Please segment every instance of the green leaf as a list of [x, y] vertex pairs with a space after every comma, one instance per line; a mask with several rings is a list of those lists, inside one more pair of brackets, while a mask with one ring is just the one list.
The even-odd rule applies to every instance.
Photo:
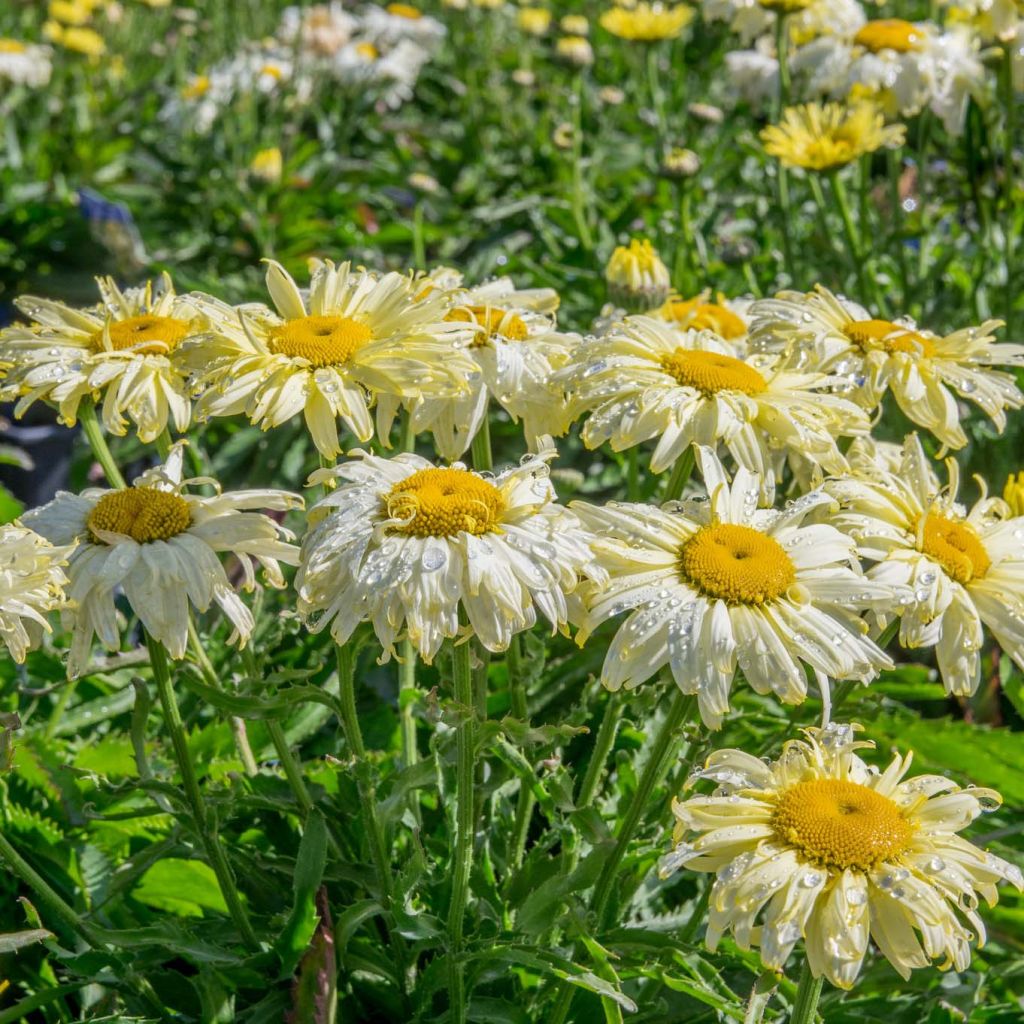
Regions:
[[144, 874], [132, 894], [136, 900], [156, 909], [187, 917], [202, 917], [207, 910], [228, 913], [214, 871], [202, 861], [166, 858], [152, 865]]
[[319, 812], [313, 811], [308, 816], [298, 852], [293, 879], [294, 901], [290, 915], [273, 947], [281, 961], [281, 977], [290, 976], [301, 958], [308, 948], [320, 918], [316, 908], [316, 895], [322, 879], [326, 862], [327, 842], [326, 822]]

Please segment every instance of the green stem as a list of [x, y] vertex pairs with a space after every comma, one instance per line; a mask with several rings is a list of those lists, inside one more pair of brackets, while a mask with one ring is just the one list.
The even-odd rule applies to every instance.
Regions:
[[[398, 667], [398, 693], [402, 741], [403, 763], [406, 768], [413, 767], [419, 760], [416, 719], [414, 712], [419, 693], [416, 683], [416, 650], [411, 641], [407, 638], [401, 641], [400, 660]], [[418, 803], [414, 802], [413, 811], [418, 814]]]
[[[510, 709], [513, 716], [523, 722], [529, 722], [529, 713], [526, 690], [523, 678], [521, 636], [517, 635], [512, 638], [507, 654], [507, 664], [510, 705]], [[516, 868], [520, 867], [524, 855], [529, 830], [529, 826], [536, 800], [531, 786], [521, 781], [517, 801], [517, 806], [514, 820], [511, 865]]]
[[605, 768], [606, 761], [614, 743], [624, 707], [624, 702], [620, 695], [611, 694], [596, 736], [588, 767], [583, 779], [576, 805], [578, 809], [588, 808], [596, 795]]
[[489, 422], [489, 417], [486, 412], [481, 424], [471, 443], [471, 456], [474, 469], [478, 472], [489, 472], [493, 470], [493, 458]]
[[96, 460], [100, 465], [111, 487], [118, 489], [124, 489], [127, 485], [107, 444], [96, 414], [95, 404], [91, 398], [85, 398], [79, 408], [78, 417], [85, 435]]
[[165, 427], [156, 440], [156, 446], [161, 458], [165, 461], [170, 453], [172, 442], [168, 428]]
[[668, 133], [664, 105], [663, 95], [660, 82], [659, 47], [650, 43], [647, 47], [646, 63], [647, 81], [652, 107], [656, 117], [659, 147], [663, 146]]
[[635, 445], [628, 449], [626, 454], [627, 466], [627, 497], [630, 502], [640, 501], [639, 469], [639, 456], [638, 447]]
[[264, 723], [267, 729], [292, 792], [301, 809], [303, 818], [307, 816], [314, 806], [303, 778], [301, 768], [290, 747], [283, 727], [277, 719], [266, 719]]
[[667, 483], [662, 501], [671, 501], [679, 499], [691, 475], [695, 462], [694, 448], [690, 445], [677, 458]]
[[104, 942], [97, 932], [77, 914], [21, 856], [0, 830], [0, 859], [6, 862], [11, 871], [36, 893], [42, 902], [70, 929], [77, 934], [93, 948], [102, 948]]
[[573, 105], [573, 118], [572, 187], [571, 206], [580, 241], [585, 252], [593, 250], [593, 240], [588, 221], [586, 200], [584, 190], [582, 159], [582, 146], [583, 142], [582, 127], [584, 94], [583, 79], [583, 72], [579, 71], [575, 77], [575, 89], [572, 97]]
[[853, 262], [859, 289], [861, 293], [859, 297], [862, 302], [869, 299], [873, 301], [879, 314], [883, 313], [881, 298], [878, 294], [873, 277], [869, 283], [859, 236], [854, 223], [846, 191], [838, 170], [832, 169], [828, 175], [839, 211], [850, 256]]
[[1014, 90], [1012, 49], [1008, 44], [1004, 49], [1001, 73], [1001, 82], [1005, 111], [1005, 148], [1003, 173], [1004, 177], [1005, 201], [1004, 227], [1003, 231], [1005, 272], [1005, 304], [1004, 317], [1008, 337], [1013, 335], [1014, 300], [1016, 285], [1013, 266], [1014, 258], [1015, 169], [1014, 164], [1014, 145], [1016, 130], [1016, 107], [1017, 101]]
[[[776, 171], [776, 175], [779, 206], [782, 214], [781, 227], [785, 265], [785, 270], [791, 281], [796, 281], [796, 268], [790, 231], [791, 221], [788, 169], [779, 161]], [[789, 102], [790, 92], [790, 74], [788, 62], [788, 41], [787, 18], [784, 13], [778, 12], [775, 21], [775, 36], [776, 52], [779, 68], [779, 91], [774, 121], [780, 121], [782, 114]]]
[[886, 150], [890, 190], [890, 201], [893, 232], [895, 236], [898, 270], [900, 278], [901, 296], [901, 308], [906, 308], [909, 298], [909, 280], [906, 250], [903, 234], [904, 213], [900, 194], [901, 160], [896, 150]]
[[412, 222], [413, 264], [414, 269], [425, 269], [426, 265], [425, 245], [423, 227], [423, 203], [418, 201], [414, 208]]
[[816, 1017], [816, 1012], [823, 984], [823, 977], [814, 978], [808, 964], [805, 960], [794, 1000], [792, 1013], [790, 1019], [790, 1024], [812, 1024]]
[[774, 21], [776, 54], [779, 67], [779, 81], [778, 104], [776, 115], [776, 121], [789, 102], [791, 87], [791, 77], [788, 62], [788, 45], [787, 18], [784, 13], [778, 12]]
[[460, 721], [456, 728], [456, 815], [452, 894], [448, 918], [448, 942], [450, 1001], [449, 1017], [453, 1024], [465, 1024], [467, 1009], [463, 965], [461, 959], [465, 912], [469, 894], [470, 872], [474, 845], [475, 725], [469, 643], [465, 642], [454, 646], [453, 657], [454, 697]]
[[170, 736], [186, 797], [210, 864], [213, 869], [230, 915], [247, 945], [253, 948], [259, 948], [259, 942], [240, 898], [232, 872], [219, 839], [212, 831], [212, 823], [194, 769], [180, 712], [172, 683], [166, 652], [161, 642], [146, 634], [152, 670], [164, 716], [165, 726]]

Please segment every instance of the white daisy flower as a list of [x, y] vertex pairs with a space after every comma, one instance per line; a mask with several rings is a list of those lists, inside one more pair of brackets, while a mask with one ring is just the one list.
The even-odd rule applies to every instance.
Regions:
[[697, 455], [710, 500], [669, 503], [661, 507], [616, 502], [600, 508], [576, 501], [570, 507], [598, 538], [592, 547], [599, 564], [609, 573], [610, 581], [604, 588], [585, 587], [580, 591], [587, 608], [578, 642], [582, 643], [603, 621], [630, 612], [608, 648], [601, 680], [611, 690], [636, 688], [667, 665], [682, 693], [697, 694], [701, 716], [708, 727], [716, 729], [729, 709], [729, 694], [737, 666], [757, 693], [773, 692], [788, 705], [804, 701], [808, 686], [803, 664], [814, 669], [826, 703], [829, 679], [868, 681], [893, 662], [869, 639], [859, 609], [891, 607], [895, 591], [888, 584], [868, 580], [861, 572], [853, 540], [828, 524], [803, 525], [803, 520], [816, 509], [833, 504], [823, 491], [811, 493], [779, 510], [757, 509], [761, 481], [742, 467], [731, 484], [712, 449], [700, 448]]
[[977, 788], [962, 789], [945, 776], [925, 775], [904, 780], [912, 759], [897, 754], [884, 773], [864, 762], [856, 751], [874, 744], [854, 740], [855, 726], [834, 724], [826, 729], [806, 729], [806, 740], [787, 742], [780, 760], [767, 763], [735, 748], [716, 751], [696, 777], [719, 783], [713, 795], [674, 801], [674, 848], [660, 863], [663, 878], [680, 867], [717, 874], [710, 896], [707, 944], [713, 951], [727, 930], [741, 949], [758, 948], [764, 966], [780, 972], [797, 942], [802, 938], [811, 972], [846, 990], [854, 986], [871, 940], [905, 980], [914, 969], [936, 964], [941, 969], [966, 970], [971, 962], [971, 940], [985, 944], [985, 925], [976, 909], [981, 896], [990, 907], [998, 900], [996, 884], [1005, 880], [1021, 890], [1024, 881], [1018, 868], [968, 842], [956, 834], [1002, 801], [995, 791]]
[[248, 490], [203, 497], [183, 490], [191, 483], [211, 484], [210, 479], [182, 479], [183, 442], [173, 446], [165, 464], [144, 472], [131, 487], [115, 490], [92, 488], [77, 495], [61, 491], [51, 503], [27, 513], [22, 521], [55, 545], [78, 544], [68, 560], [68, 604], [62, 615], [73, 635], [67, 670], [72, 679], [87, 671], [94, 633], [110, 651], [119, 649], [121, 640], [115, 603], [119, 588], [149, 634], [164, 645], [173, 658], [183, 658], [187, 642], [190, 604], [203, 613], [215, 602], [233, 624], [237, 638], [243, 646], [253, 628], [253, 616], [238, 595], [239, 584], [228, 577], [217, 554], [231, 553], [244, 571], [242, 589], [252, 590], [256, 584], [253, 559], [262, 567], [270, 586], [284, 587], [279, 562], [296, 565], [299, 549], [285, 540], [291, 535], [267, 515], [247, 510], [261, 508], [282, 511], [303, 508], [302, 497], [278, 490]]
[[1006, 423], [1005, 409], [1021, 408], [1024, 398], [1011, 374], [992, 369], [993, 365], [1024, 366], [1024, 345], [995, 343], [994, 331], [1002, 322], [992, 320], [942, 336], [920, 328], [909, 317], [893, 321], [874, 319], [865, 308], [818, 285], [813, 293], [781, 292], [776, 298], [759, 300], [752, 305], [751, 348], [756, 351], [783, 353], [789, 366], [836, 375], [843, 391], [864, 408], [875, 409], [889, 390], [908, 419], [930, 431], [946, 446], [961, 448], [968, 442], [960, 423], [957, 396], [977, 404], [1002, 432]]
[[103, 306], [79, 310], [58, 302], [33, 296], [20, 297], [14, 301], [29, 323], [0, 330], [0, 362], [11, 365], [0, 387], [0, 394], [7, 400], [18, 399], [14, 414], [19, 417], [40, 398], [56, 406], [62, 423], [74, 426], [82, 399], [102, 397], [101, 415], [108, 433], [124, 436], [129, 419], [135, 425], [141, 442], [152, 443], [171, 422], [179, 433], [188, 428], [192, 411], [186, 378], [173, 360], [180, 345], [206, 328], [189, 296], [177, 296], [166, 272], [154, 290], [152, 284], [122, 292], [111, 278], [97, 278]]
[[566, 629], [568, 601], [582, 574], [604, 579], [589, 550], [590, 534], [582, 529], [575, 515], [557, 504], [546, 461], [554, 452], [526, 457], [518, 466], [495, 475], [477, 474], [458, 464], [442, 469], [411, 453], [388, 460], [357, 451], [358, 459], [314, 474], [311, 483], [336, 478], [342, 483], [310, 511], [312, 526], [304, 541], [296, 584], [300, 609], [315, 632], [330, 625], [333, 638], [343, 645], [360, 622], [370, 620], [387, 658], [400, 637], [408, 636], [426, 662], [432, 661], [444, 639], [475, 635], [487, 650], [504, 651], [514, 635], [535, 625], [538, 609], [556, 629]]
[[975, 692], [980, 681], [983, 623], [1019, 666], [1024, 667], [1024, 518], [1013, 517], [1004, 501], [983, 496], [969, 512], [956, 501], [959, 478], [956, 462], [948, 459], [949, 485], [941, 489], [916, 434], [906, 439], [900, 466], [895, 472], [880, 466], [827, 482], [826, 489], [841, 503], [841, 509], [829, 521], [855, 538], [862, 558], [875, 562], [867, 576], [874, 581], [908, 589], [912, 599], [897, 611], [876, 610], [882, 625], [894, 614], [900, 614], [900, 644], [909, 648], [935, 646], [937, 662], [947, 693], [964, 697]]
[[74, 545], [55, 546], [36, 533], [17, 524], [0, 525], [0, 637], [16, 662], [23, 663], [29, 650], [38, 646], [44, 632], [52, 631], [45, 614], [64, 605], [64, 588], [68, 582], [63, 569]]
[[359, 27], [359, 20], [344, 9], [338, 0], [316, 4], [309, 7], [290, 6], [283, 11], [277, 35], [285, 43], [298, 44], [307, 55], [317, 58], [333, 56], [355, 35]]
[[408, 41], [431, 51], [446, 37], [447, 30], [441, 22], [425, 14], [411, 3], [390, 3], [383, 7], [368, 5], [362, 13], [361, 33], [373, 43], [391, 46]]
[[0, 80], [4, 79], [16, 85], [26, 85], [36, 89], [45, 86], [50, 80], [52, 69], [52, 52], [49, 47], [27, 43], [11, 38], [0, 37]]
[[774, 456], [789, 450], [797, 450], [826, 468], [846, 466], [835, 438], [868, 433], [868, 418], [853, 403], [826, 391], [836, 380], [823, 374], [786, 370], [776, 358], [739, 360], [734, 346], [709, 331], [681, 331], [648, 316], [626, 317], [603, 337], [585, 341], [569, 365], [554, 377], [564, 383], [573, 419], [589, 413], [580, 435], [590, 449], [609, 441], [616, 452], [657, 438], [649, 469], [656, 474], [668, 469], [692, 443], [713, 446], [721, 441], [739, 465], [760, 476], [767, 502], [775, 495]]

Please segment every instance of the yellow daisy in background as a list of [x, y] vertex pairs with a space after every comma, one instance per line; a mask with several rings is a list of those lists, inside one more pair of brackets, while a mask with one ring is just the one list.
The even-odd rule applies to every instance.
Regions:
[[323, 456], [334, 459], [340, 452], [338, 418], [359, 441], [368, 441], [374, 433], [370, 407], [380, 394], [407, 401], [428, 397], [450, 396], [467, 390], [477, 367], [462, 348], [472, 336], [466, 324], [444, 320], [448, 311], [446, 295], [440, 290], [418, 292], [411, 277], [393, 273], [381, 276], [343, 264], [319, 263], [314, 271], [307, 299], [281, 264], [267, 260], [267, 287], [277, 312], [260, 305], [231, 306], [211, 296], [196, 296], [196, 303], [210, 324], [209, 332], [182, 351], [183, 362], [197, 374], [197, 418], [244, 414], [266, 431], [302, 413], [314, 443]]
[[625, 5], [617, 5], [604, 12], [599, 19], [601, 26], [612, 35], [631, 41], [654, 42], [678, 38], [693, 19], [695, 13], [694, 8], [681, 4], [638, 2]]
[[[406, 635], [426, 662], [432, 661], [445, 639], [474, 635], [488, 651], [505, 651], [514, 635], [535, 625], [538, 610], [555, 629], [566, 629], [569, 599], [584, 574], [602, 582], [604, 574], [595, 564], [590, 548], [591, 537], [573, 514], [558, 504], [546, 462], [553, 452], [526, 458], [519, 465], [495, 475], [474, 473], [460, 464], [440, 468], [409, 452], [388, 460], [360, 452], [357, 459], [314, 474], [310, 482], [339, 479], [340, 485], [310, 510], [312, 526], [303, 543], [296, 584], [301, 612], [314, 632], [329, 626], [334, 640], [343, 645], [360, 622], [370, 620], [387, 659], [397, 640]], [[460, 624], [460, 608], [467, 624]]]
[[739, 359], [733, 346], [710, 331], [680, 331], [660, 320], [640, 315], [625, 318], [602, 337], [585, 341], [567, 368], [555, 375], [565, 383], [572, 419], [588, 415], [580, 435], [590, 449], [608, 442], [616, 452], [657, 438], [649, 468], [656, 474], [670, 468], [693, 443], [712, 446], [722, 442], [738, 464], [762, 477], [766, 500], [772, 501], [775, 485], [774, 461], [778, 455], [795, 450], [828, 470], [839, 471], [846, 465], [835, 438], [868, 433], [867, 415], [853, 403], [828, 391], [836, 381], [827, 375], [782, 369], [778, 358]]
[[674, 801], [674, 848], [660, 863], [663, 878], [681, 867], [717, 875], [710, 896], [706, 942], [713, 951], [727, 930], [741, 949], [758, 948], [764, 967], [781, 972], [796, 943], [802, 939], [812, 974], [844, 989], [852, 988], [859, 974], [871, 940], [905, 980], [913, 969], [932, 965], [964, 972], [970, 965], [972, 938], [984, 945], [986, 928], [976, 909], [980, 896], [990, 907], [998, 901], [997, 883], [1005, 880], [1020, 890], [1024, 883], [1019, 869], [958, 836], [978, 815], [1001, 804], [1000, 795], [991, 789], [962, 789], [943, 775], [924, 775], [905, 779], [912, 757], [896, 754], [884, 773], [866, 763], [856, 751], [874, 745], [854, 738], [856, 726], [833, 724], [825, 729], [806, 729], [806, 739], [787, 742], [779, 760], [767, 763], [741, 750], [725, 749], [712, 754], [695, 778], [717, 782], [714, 794]]
[[785, 165], [815, 171], [829, 171], [850, 163], [883, 147], [893, 148], [903, 143], [905, 132], [904, 125], [885, 125], [884, 115], [876, 105], [866, 99], [851, 105], [811, 103], [785, 109], [781, 123], [762, 129], [761, 136], [766, 153], [777, 158]]
[[22, 664], [29, 650], [38, 646], [44, 632], [52, 631], [45, 614], [64, 605], [64, 589], [68, 581], [63, 569], [73, 548], [71, 544], [55, 546], [38, 534], [17, 524], [0, 525], [0, 637], [15, 661]]
[[[249, 510], [260, 508], [281, 511], [303, 508], [302, 497], [279, 490], [249, 490], [204, 497], [184, 491], [194, 481], [182, 478], [183, 442], [173, 446], [165, 464], [146, 471], [128, 488], [113, 490], [91, 488], [78, 495], [61, 491], [53, 501], [24, 515], [23, 522], [55, 545], [77, 545], [68, 560], [68, 603], [62, 615], [73, 635], [67, 670], [72, 679], [87, 671], [94, 633], [109, 651], [118, 650], [122, 641], [115, 601], [119, 589], [149, 634], [164, 645], [173, 658], [183, 658], [188, 638], [190, 605], [204, 613], [215, 601], [231, 622], [238, 640], [243, 646], [253, 628], [252, 614], [237, 594], [240, 583], [227, 575], [218, 555], [229, 552], [243, 570], [242, 589], [252, 590], [256, 584], [253, 560], [262, 567], [270, 586], [284, 587], [279, 562], [296, 565], [299, 549], [285, 540], [291, 535], [269, 516]], [[210, 484], [208, 477], [196, 483]]]
[[671, 295], [657, 312], [657, 317], [675, 325], [683, 330], [709, 330], [722, 339], [731, 343], [738, 353], [746, 339], [749, 330], [748, 313], [751, 300], [729, 300], [721, 292], [712, 297], [711, 289], [706, 289], [688, 300], [676, 295]]
[[883, 626], [895, 613], [900, 615], [900, 644], [909, 648], [935, 646], [937, 663], [947, 692], [961, 697], [974, 693], [980, 681], [983, 622], [1009, 656], [1024, 669], [1024, 518], [1014, 517], [1004, 501], [983, 495], [969, 512], [956, 501], [960, 474], [956, 462], [949, 459], [949, 486], [940, 490], [917, 435], [907, 437], [899, 470], [894, 473], [881, 468], [829, 481], [825, 488], [841, 503], [841, 510], [829, 521], [855, 538], [861, 557], [877, 563], [867, 573], [872, 580], [907, 589], [912, 598], [896, 611], [882, 611], [878, 616]]
[[757, 693], [773, 692], [786, 704], [802, 703], [808, 690], [804, 664], [813, 669], [827, 705], [829, 679], [868, 681], [893, 663], [868, 637], [859, 609], [891, 607], [895, 590], [885, 583], [870, 581], [861, 573], [853, 540], [830, 525], [802, 525], [805, 518], [816, 509], [833, 504], [830, 496], [818, 490], [777, 511], [757, 508], [762, 481], [742, 468], [731, 483], [711, 449], [699, 448], [698, 458], [709, 500], [653, 506], [615, 502], [601, 508], [577, 501], [570, 506], [595, 537], [594, 554], [611, 579], [604, 588], [585, 586], [580, 592], [586, 608], [578, 641], [582, 644], [603, 621], [630, 612], [609, 646], [600, 678], [608, 689], [634, 689], [667, 666], [682, 692], [697, 695], [701, 718], [709, 728], [718, 728], [729, 709], [729, 693], [737, 667]]
[[[554, 371], [566, 365], [580, 342], [579, 335], [558, 331], [556, 313], [560, 299], [553, 289], [518, 290], [507, 276], [474, 288], [457, 287], [448, 292], [449, 311], [445, 318], [473, 332], [466, 352], [478, 369], [462, 392], [446, 398], [427, 398], [411, 403], [412, 428], [415, 434], [432, 431], [438, 454], [450, 461], [459, 458], [469, 447], [487, 415], [491, 396], [516, 422], [521, 420], [528, 445], [535, 451], [544, 436], [565, 434], [570, 421], [562, 389], [551, 381]], [[397, 398], [380, 397], [378, 422], [391, 423], [385, 412], [389, 403], [397, 409]], [[437, 281], [449, 280], [442, 272]]]
[[15, 299], [16, 306], [29, 322], [0, 330], [0, 362], [10, 366], [0, 388], [0, 398], [17, 401], [15, 415], [19, 417], [35, 402], [42, 399], [55, 405], [62, 423], [74, 426], [82, 399], [102, 399], [101, 415], [107, 431], [118, 436], [126, 434], [128, 420], [135, 425], [140, 441], [151, 443], [172, 423], [179, 433], [189, 428], [191, 408], [186, 377], [173, 360], [180, 345], [206, 329], [190, 296], [176, 296], [169, 275], [163, 274], [155, 285], [121, 291], [111, 278], [97, 278], [102, 305], [82, 310], [31, 295]]
[[968, 442], [960, 422], [957, 396], [980, 406], [1001, 432], [1006, 424], [1005, 410], [1020, 408], [1024, 399], [1012, 374], [994, 370], [993, 366], [1024, 366], [1024, 345], [997, 343], [993, 332], [1003, 324], [995, 319], [942, 336], [918, 327], [909, 317], [893, 322], [874, 318], [867, 309], [818, 285], [812, 293], [782, 292], [774, 299], [757, 300], [751, 307], [751, 347], [758, 351], [784, 353], [787, 363], [795, 368], [830, 373], [842, 379], [842, 391], [869, 411], [875, 409], [889, 390], [908, 419], [930, 431], [944, 444], [958, 449]]

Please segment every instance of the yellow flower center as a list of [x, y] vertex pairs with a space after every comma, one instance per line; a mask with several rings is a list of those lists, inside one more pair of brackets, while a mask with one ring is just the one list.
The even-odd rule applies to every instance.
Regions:
[[819, 779], [799, 783], [785, 790], [778, 799], [772, 819], [772, 826], [778, 839], [798, 849], [809, 859], [822, 867], [870, 871], [884, 861], [893, 859], [906, 850], [911, 840], [914, 828], [893, 801], [869, 788], [854, 782], [836, 779]]
[[262, 76], [268, 76], [277, 81], [281, 81], [283, 77], [283, 70], [278, 65], [271, 63], [267, 63], [260, 69], [259, 74]]
[[349, 317], [329, 316], [307, 316], [288, 320], [271, 331], [268, 341], [271, 352], [308, 361], [312, 365], [318, 367], [341, 364], [349, 360], [357, 350], [373, 339], [373, 332], [365, 323]]
[[211, 86], [211, 79], [206, 75], [199, 75], [191, 82], [182, 88], [181, 93], [182, 98], [189, 100], [199, 99], [207, 93]]
[[747, 328], [742, 319], [726, 307], [716, 303], [702, 302], [699, 297], [688, 300], [670, 300], [663, 309], [667, 318], [694, 330], [711, 330], [723, 338], [731, 340], [743, 337], [747, 332]]
[[[171, 317], [143, 314], [109, 323], [108, 330], [111, 348], [115, 351], [134, 349], [143, 354], [163, 354], [176, 348], [190, 333], [190, 321]], [[92, 336], [92, 347], [97, 352], [104, 352], [104, 333], [101, 329]]]
[[377, 48], [374, 44], [367, 42], [363, 42], [356, 45], [356, 51], [360, 56], [369, 61], [374, 61], [379, 57], [379, 52]]
[[101, 498], [88, 516], [87, 524], [93, 543], [104, 543], [99, 536], [99, 531], [126, 535], [140, 543], [166, 540], [185, 531], [191, 525], [191, 513], [188, 503], [178, 495], [148, 487], [131, 487], [110, 492]]
[[662, 370], [674, 378], [680, 385], [698, 390], [708, 397], [722, 391], [738, 391], [751, 396], [763, 393], [768, 386], [764, 378], [756, 369], [740, 360], [720, 353], [679, 348], [675, 352], [661, 355], [659, 361]]
[[934, 353], [934, 347], [931, 341], [921, 333], [885, 320], [872, 319], [861, 321], [852, 321], [843, 327], [843, 331], [849, 339], [866, 351], [881, 349], [889, 353], [899, 353], [920, 355], [931, 357]]
[[528, 329], [524, 321], [517, 315], [503, 309], [486, 306], [462, 306], [451, 311], [446, 317], [447, 321], [469, 323], [483, 329], [477, 331], [472, 343], [473, 347], [484, 347], [496, 334], [508, 340], [523, 341], [528, 338]]
[[985, 575], [991, 565], [991, 560], [978, 533], [968, 523], [954, 520], [930, 511], [925, 517], [921, 534], [920, 550], [941, 565], [950, 577], [964, 585]]
[[706, 596], [736, 604], [759, 605], [771, 602], [783, 595], [797, 580], [794, 565], [780, 544], [772, 538], [748, 526], [721, 523], [703, 527], [683, 544], [679, 556], [679, 568], [685, 580]]
[[8, 38], [0, 38], [0, 53], [18, 54], [26, 52], [27, 48], [24, 44], [16, 40]]
[[901, 53], [911, 52], [920, 49], [922, 37], [916, 26], [910, 22], [900, 19], [878, 19], [865, 24], [854, 36], [854, 42], [872, 52], [877, 53], [883, 50], [891, 50]]
[[504, 498], [494, 485], [467, 470], [455, 468], [428, 468], [417, 472], [394, 485], [384, 499], [388, 517], [402, 522], [395, 532], [421, 537], [449, 537], [465, 531], [477, 536], [490, 532], [498, 532], [505, 507]]
[[411, 5], [403, 3], [392, 3], [387, 5], [386, 9], [389, 14], [400, 17], [412, 20], [418, 20], [423, 16], [421, 11], [415, 7]]

